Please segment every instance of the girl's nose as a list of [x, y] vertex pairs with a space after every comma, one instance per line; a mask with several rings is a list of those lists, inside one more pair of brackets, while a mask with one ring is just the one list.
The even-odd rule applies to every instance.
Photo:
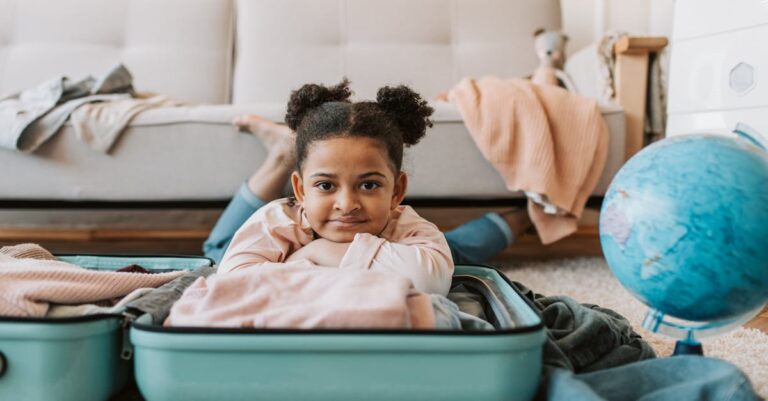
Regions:
[[360, 204], [359, 200], [354, 191], [347, 190], [343, 190], [338, 192], [338, 194], [335, 200], [334, 208], [342, 213], [347, 214], [356, 210], [360, 209]]

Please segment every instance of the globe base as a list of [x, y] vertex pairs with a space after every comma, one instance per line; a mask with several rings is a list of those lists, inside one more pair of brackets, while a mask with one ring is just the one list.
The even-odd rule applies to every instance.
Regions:
[[691, 343], [689, 342], [680, 340], [676, 342], [674, 350], [672, 355], [703, 355], [703, 348], [700, 342], [695, 342]]

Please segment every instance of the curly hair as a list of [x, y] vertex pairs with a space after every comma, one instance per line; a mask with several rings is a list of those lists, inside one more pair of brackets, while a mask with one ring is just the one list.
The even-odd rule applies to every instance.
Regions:
[[297, 168], [300, 173], [308, 148], [312, 142], [339, 137], [368, 137], [378, 141], [386, 148], [389, 159], [396, 173], [401, 170], [404, 147], [416, 144], [425, 134], [426, 128], [433, 126], [430, 117], [434, 110], [416, 93], [406, 86], [384, 87], [378, 90], [376, 101], [351, 102], [349, 99], [352, 94], [349, 88], [349, 81], [345, 79], [340, 83], [331, 87], [315, 84], [306, 84], [291, 94], [287, 107], [285, 122], [296, 134], [296, 148]]

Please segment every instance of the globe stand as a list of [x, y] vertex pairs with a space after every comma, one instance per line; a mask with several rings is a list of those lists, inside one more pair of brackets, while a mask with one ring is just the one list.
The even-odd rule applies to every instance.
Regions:
[[703, 349], [699, 339], [724, 333], [744, 324], [751, 320], [761, 312], [765, 305], [761, 306], [734, 318], [720, 320], [708, 322], [701, 322], [689, 321], [672, 317], [652, 308], [647, 313], [642, 323], [643, 327], [651, 331], [666, 335], [678, 339], [674, 349], [673, 355], [703, 355]]
[[678, 355], [703, 355], [703, 350], [702, 346], [700, 342], [689, 343], [683, 340], [678, 340], [675, 345], [673, 356]]
[[676, 341], [674, 350], [672, 355], [696, 355], [703, 356], [703, 348], [701, 343], [696, 340], [693, 331], [688, 331], [688, 335], [685, 339]]

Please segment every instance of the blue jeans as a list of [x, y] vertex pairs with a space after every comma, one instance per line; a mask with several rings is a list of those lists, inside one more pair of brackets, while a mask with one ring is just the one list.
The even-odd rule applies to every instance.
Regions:
[[747, 377], [735, 366], [723, 360], [699, 356], [675, 356], [663, 358], [650, 359], [588, 373], [576, 374], [564, 369], [550, 369], [536, 399], [554, 401], [569, 401], [573, 400], [594, 401], [616, 400], [637, 401], [678, 401], [682, 400], [731, 401], [757, 401], [761, 399], [754, 391]]
[[[502, 217], [494, 213], [489, 213], [481, 217], [472, 220], [445, 234], [455, 264], [474, 264], [487, 262], [514, 241], [513, 233]], [[253, 194], [244, 183], [232, 199], [215, 225], [203, 246], [204, 254], [218, 263], [221, 259], [235, 233], [239, 228], [252, 214], [267, 203]]]

